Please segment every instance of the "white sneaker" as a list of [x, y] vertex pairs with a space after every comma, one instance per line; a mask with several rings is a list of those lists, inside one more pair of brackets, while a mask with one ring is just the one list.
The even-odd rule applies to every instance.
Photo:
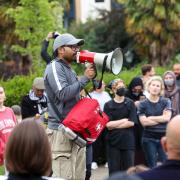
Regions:
[[98, 166], [96, 162], [92, 162], [91, 167], [92, 170], [94, 170], [98, 168]]
[[108, 163], [106, 162], [104, 166], [106, 168], [108, 168]]

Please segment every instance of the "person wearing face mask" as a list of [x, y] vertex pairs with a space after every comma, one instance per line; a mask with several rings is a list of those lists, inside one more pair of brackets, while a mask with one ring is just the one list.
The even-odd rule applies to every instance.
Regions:
[[138, 106], [140, 100], [141, 100], [146, 97], [145, 96], [143, 93], [143, 83], [141, 78], [139, 77], [134, 77], [129, 84], [128, 89], [128, 93], [127, 91], [126, 97], [128, 97], [133, 100], [136, 106]]
[[172, 104], [172, 117], [174, 117], [176, 115], [180, 114], [180, 90], [177, 85], [176, 81], [176, 77], [174, 73], [171, 71], [166, 71], [163, 76], [163, 79], [165, 87], [165, 92], [164, 96], [170, 99]]
[[109, 174], [122, 170], [126, 170], [130, 167], [134, 165], [134, 155], [135, 145], [134, 130], [134, 126], [137, 122], [136, 108], [135, 107], [134, 102], [130, 99], [126, 97], [125, 98], [126, 91], [124, 82], [120, 79], [116, 79], [118, 80], [114, 80], [112, 85], [114, 94], [114, 98], [105, 104], [104, 108], [104, 112], [108, 115], [110, 120], [107, 124], [106, 126], [108, 130], [107, 135], [107, 156], [108, 162]]
[[176, 76], [176, 82], [178, 87], [180, 87], [180, 64], [174, 64], [173, 67], [173, 71]]

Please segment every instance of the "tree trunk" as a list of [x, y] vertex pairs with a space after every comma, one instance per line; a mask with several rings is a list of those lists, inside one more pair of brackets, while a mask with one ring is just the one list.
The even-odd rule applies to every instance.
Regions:
[[23, 56], [22, 59], [22, 74], [27, 75], [29, 73], [31, 65], [32, 65], [32, 59], [28, 54], [27, 56]]
[[148, 54], [149, 58], [149, 63], [153, 65], [153, 66], [157, 66], [160, 65], [159, 58], [159, 50], [158, 46], [156, 42], [153, 42], [149, 47], [149, 56]]
[[166, 66], [170, 64], [171, 59], [173, 56], [175, 52], [175, 50], [178, 45], [177, 41], [176, 41], [172, 39], [170, 40], [172, 41], [167, 42], [159, 41], [159, 43], [155, 42], [154, 41], [151, 45], [150, 43], [149, 50], [149, 63], [150, 63], [155, 66]]

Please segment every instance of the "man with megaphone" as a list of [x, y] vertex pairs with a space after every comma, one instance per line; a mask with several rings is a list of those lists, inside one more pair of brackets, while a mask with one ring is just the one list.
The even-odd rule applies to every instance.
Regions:
[[84, 44], [84, 40], [75, 38], [72, 34], [62, 34], [57, 37], [54, 41], [53, 48], [54, 54], [54, 58], [51, 63], [47, 65], [44, 77], [45, 81], [45, 85], [47, 96], [49, 100], [48, 107], [48, 127], [47, 131], [51, 145], [53, 162], [52, 163], [53, 177], [59, 177], [67, 179], [85, 179], [85, 148], [81, 148], [76, 144], [68, 139], [63, 133], [64, 132], [58, 129], [59, 125], [74, 106], [80, 99], [80, 92], [83, 88], [90, 80], [94, 78], [96, 74], [95, 70], [92, 66], [88, 66], [85, 70], [84, 75], [79, 80], [70, 65], [73, 60], [76, 59], [77, 52], [80, 50], [80, 46]]

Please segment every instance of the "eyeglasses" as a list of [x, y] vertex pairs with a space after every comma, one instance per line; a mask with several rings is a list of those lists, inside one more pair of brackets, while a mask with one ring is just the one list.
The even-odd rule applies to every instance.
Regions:
[[70, 48], [74, 51], [80, 51], [80, 47], [76, 45], [67, 45], [63, 47], [69, 47]]

